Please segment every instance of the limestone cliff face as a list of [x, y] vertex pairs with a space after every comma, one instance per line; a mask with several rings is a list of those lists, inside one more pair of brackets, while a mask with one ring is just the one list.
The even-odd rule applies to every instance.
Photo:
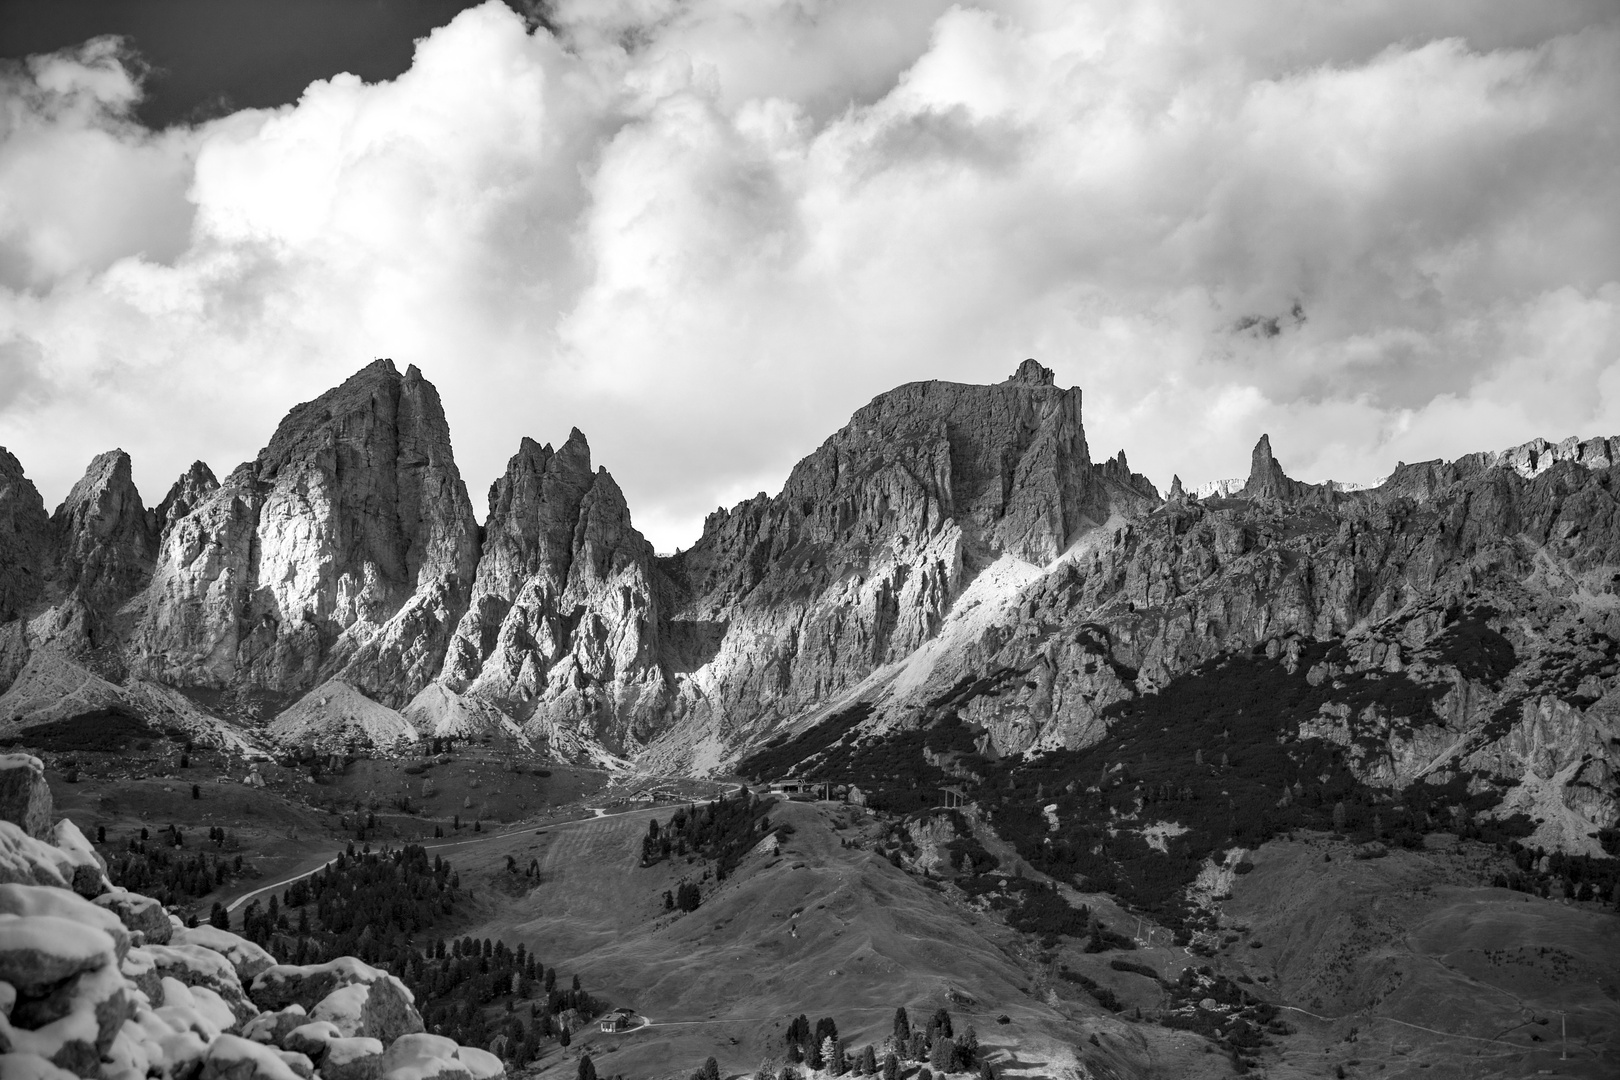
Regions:
[[[871, 727], [909, 723], [944, 709], [978, 726], [1000, 754], [1096, 743], [1105, 733], [1109, 705], [1163, 689], [1202, 663], [1228, 654], [1265, 655], [1315, 685], [1345, 686], [1344, 698], [1296, 734], [1338, 741], [1367, 781], [1398, 788], [1424, 777], [1464, 776], [1502, 792], [1501, 814], [1524, 812], [1538, 823], [1537, 841], [1571, 850], [1595, 850], [1596, 829], [1613, 825], [1620, 814], [1620, 667], [1615, 642], [1620, 640], [1620, 472], [1560, 461], [1528, 478], [1517, 468], [1468, 461], [1404, 466], [1382, 488], [1347, 494], [1290, 480], [1262, 442], [1247, 495], [1206, 506], [1187, 498], [1094, 533], [1066, 557], [1042, 569], [983, 577], [960, 599], [934, 640], [882, 679], [868, 680], [845, 698], [873, 703]], [[1334, 643], [1334, 660], [1304, 671], [1297, 658], [1308, 643]], [[1391, 681], [1387, 704], [1356, 696], [1368, 675]]]
[[43, 589], [51, 545], [50, 521], [45, 511], [43, 501], [16, 458], [0, 447], [0, 624], [16, 618], [26, 611]]
[[451, 643], [443, 680], [447, 688], [493, 704], [523, 723], [527, 734], [568, 752], [595, 742], [617, 752], [649, 736], [662, 722], [667, 686], [660, 655], [660, 613], [654, 586], [657, 575], [651, 546], [634, 528], [621, 491], [605, 469], [593, 472], [587, 439], [576, 429], [558, 451], [525, 439], [490, 493], [490, 518], [470, 605]]
[[847, 692], [881, 667], [909, 655], [934, 636], [954, 601], [981, 570], [1004, 557], [1030, 566], [1048, 563], [1115, 512], [1138, 512], [1158, 503], [1157, 493], [1119, 457], [1099, 467], [1092, 464], [1081, 421], [1081, 391], [1055, 387], [1050, 370], [1026, 360], [1006, 382], [988, 386], [920, 381], [880, 395], [793, 471], [779, 496], [758, 498], [712, 515], [695, 547], [662, 562], [669, 581], [669, 653], [679, 686], [676, 710], [682, 729], [665, 747], [702, 742], [694, 761], [750, 729], [755, 731]]
[[401, 705], [438, 673], [452, 632], [465, 608], [478, 556], [477, 528], [469, 500], [452, 456], [449, 433], [437, 392], [412, 366], [402, 376], [389, 361], [377, 361], [322, 397], [294, 408], [256, 460], [238, 468], [184, 516], [169, 520], [141, 622], [129, 644], [134, 669], [170, 683], [298, 692], [336, 674], [388, 705]]

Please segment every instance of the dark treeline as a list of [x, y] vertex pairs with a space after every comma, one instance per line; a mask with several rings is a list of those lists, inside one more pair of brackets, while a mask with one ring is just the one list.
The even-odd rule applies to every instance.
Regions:
[[[384, 968], [399, 977], [414, 994], [428, 1031], [492, 1051], [520, 1067], [536, 1059], [548, 1039], [568, 1046], [573, 1031], [604, 1008], [582, 988], [577, 975], [561, 985], [559, 973], [520, 944], [514, 949], [501, 940], [439, 937], [431, 932], [453, 916], [464, 894], [458, 873], [444, 860], [415, 845], [389, 851], [355, 853], [352, 847], [323, 870], [288, 887], [284, 905], [274, 895], [263, 908], [255, 900], [245, 911], [242, 933], [288, 963], [321, 963], [347, 954]], [[225, 922], [225, 911], [217, 905], [211, 922]]]
[[112, 851], [105, 828], [97, 828], [97, 841], [107, 862], [109, 879], [114, 885], [153, 897], [167, 906], [204, 896], [245, 873], [241, 854], [230, 854], [239, 846], [234, 835], [218, 827], [209, 828], [209, 839], [201, 850], [187, 851], [185, 832], [170, 824], [153, 835], [145, 826], [129, 837], [123, 851]]
[[768, 812], [775, 800], [758, 797], [745, 787], [730, 796], [723, 796], [706, 804], [689, 806], [676, 811], [666, 823], [651, 820], [643, 844], [641, 866], [651, 866], [666, 859], [694, 855], [714, 862], [716, 878], [722, 880], [733, 870], [743, 857], [772, 830]]

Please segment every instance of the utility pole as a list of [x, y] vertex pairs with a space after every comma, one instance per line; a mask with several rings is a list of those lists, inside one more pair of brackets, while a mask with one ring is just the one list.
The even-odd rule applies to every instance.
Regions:
[[1560, 1061], [1567, 1060], [1567, 1024], [1566, 1015], [1563, 1010], [1560, 1010], [1561, 1028], [1561, 1050]]

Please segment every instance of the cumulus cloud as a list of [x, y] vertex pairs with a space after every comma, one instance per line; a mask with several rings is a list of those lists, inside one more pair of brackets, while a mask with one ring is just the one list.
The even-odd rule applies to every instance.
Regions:
[[93, 452], [121, 443], [152, 500], [194, 455], [224, 469], [252, 454], [282, 411], [379, 355], [419, 364], [444, 392], [463, 471], [475, 492], [495, 477], [523, 434], [554, 441], [578, 424], [625, 488], [638, 523], [663, 550], [692, 541], [705, 511], [780, 483], [789, 467], [872, 395], [910, 378], [997, 381], [1032, 354], [1084, 389], [1094, 456], [1121, 448], [1162, 485], [1240, 474], [1262, 429], [1296, 476], [1367, 480], [1405, 461], [1570, 434], [1620, 434], [1620, 211], [1610, 189], [1620, 166], [1620, 21], [1607, 3], [1233, 4], [786, 0], [781, 3], [564, 0], [536, 32], [495, 3], [469, 11], [419, 43], [412, 69], [387, 84], [340, 76], [311, 85], [296, 104], [153, 133], [130, 121], [140, 70], [107, 40], [0, 74], [0, 434], [51, 499], [62, 495]]

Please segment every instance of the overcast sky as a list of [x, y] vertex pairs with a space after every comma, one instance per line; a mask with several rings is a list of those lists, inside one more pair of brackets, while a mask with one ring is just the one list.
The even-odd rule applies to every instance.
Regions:
[[524, 435], [559, 444], [576, 424], [626, 491], [636, 522], [661, 551], [690, 544], [713, 507], [779, 487], [789, 469], [875, 394], [910, 379], [998, 382], [1031, 355], [1085, 391], [1085, 426], [1095, 459], [1121, 449], [1161, 487], [1243, 474], [1261, 431], [1297, 478], [1369, 480], [1407, 462], [1547, 438], [1620, 433], [1620, 18], [1613, 0], [1089, 2], [942, 4], [923, 0], [560, 0], [538, 31], [499, 3], [469, 9], [423, 38], [397, 78], [326, 73], [282, 105], [229, 111], [239, 89], [180, 123], [141, 103], [143, 62], [106, 37], [14, 64], [0, 76], [0, 435], [54, 507], [95, 452], [122, 445], [149, 504], [194, 457], [223, 474], [258, 451], [284, 413], [379, 356], [418, 365], [441, 390], [475, 507]]

